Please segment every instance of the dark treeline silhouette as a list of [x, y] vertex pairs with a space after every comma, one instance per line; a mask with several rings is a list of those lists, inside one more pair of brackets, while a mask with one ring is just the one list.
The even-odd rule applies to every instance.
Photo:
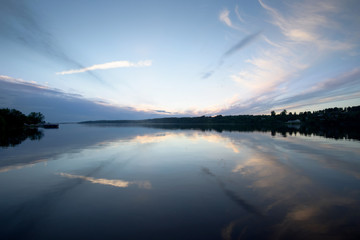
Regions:
[[19, 111], [15, 109], [2, 108], [4, 109], [0, 109], [0, 146], [4, 147], [13, 146], [17, 145], [28, 138], [31, 140], [40, 140], [43, 136], [43, 132], [30, 126], [35, 126], [44, 122], [44, 116], [39, 112], [31, 112], [28, 116]]
[[105, 120], [80, 122], [84, 124], [95, 124], [105, 126], [113, 125], [130, 126], [137, 125], [144, 126], [168, 129], [190, 129], [223, 131], [253, 131], [272, 132], [272, 134], [279, 133], [284, 136], [295, 134], [309, 135], [313, 134], [326, 137], [338, 139], [356, 139], [360, 140], [360, 105], [355, 107], [339, 108], [330, 108], [318, 111], [309, 112], [291, 113], [284, 110], [277, 115], [273, 110], [270, 115], [247, 115], [225, 116], [220, 115], [216, 116], [188, 117], [174, 118], [176, 117], [166, 118], [161, 118], [142, 120]]
[[203, 126], [214, 125], [220, 125], [225, 124], [225, 125], [248, 126], [280, 126], [286, 124], [297, 123], [303, 125], [313, 124], [316, 125], [326, 125], [349, 126], [357, 127], [360, 117], [360, 106], [354, 106], [356, 107], [338, 108], [331, 108], [319, 111], [294, 113], [288, 112], [284, 110], [277, 115], [273, 110], [270, 115], [236, 115], [224, 116], [220, 115], [214, 116], [188, 117], [182, 117], [178, 118], [174, 117], [166, 118], [159, 118], [143, 120], [108, 120], [90, 121], [80, 122], [83, 123], [111, 123], [134, 124], [179, 124], [183, 125], [187, 124], [196, 125], [198, 124]]
[[311, 111], [301, 112], [298, 114], [289, 112], [288, 114], [286, 110], [283, 110], [280, 114], [276, 115], [274, 111], [271, 112], [271, 117], [277, 121], [286, 122], [291, 121], [300, 120], [301, 124], [321, 125], [336, 126], [342, 126], [346, 127], [348, 126], [353, 127], [357, 127], [360, 119], [360, 106], [355, 106], [353, 107], [340, 108], [334, 107], [336, 108], [330, 108], [322, 110], [310, 112]]
[[26, 115], [19, 111], [15, 109], [14, 109], [2, 108], [4, 109], [0, 109], [0, 131], [15, 129], [20, 129], [27, 125], [34, 125], [39, 124], [44, 122], [44, 117], [42, 113], [38, 112], [32, 112], [28, 115]]

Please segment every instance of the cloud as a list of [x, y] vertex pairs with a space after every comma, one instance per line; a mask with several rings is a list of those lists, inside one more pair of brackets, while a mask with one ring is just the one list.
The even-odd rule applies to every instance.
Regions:
[[259, 93], [248, 99], [235, 103], [227, 109], [220, 110], [219, 113], [224, 114], [247, 113], [251, 112], [254, 113], [263, 113], [270, 112], [271, 109], [293, 109], [301, 107], [315, 105], [313, 104], [329, 103], [343, 100], [360, 99], [360, 93], [359, 95], [360, 88], [359, 84], [360, 76], [360, 68], [356, 68], [352, 70], [335, 77], [326, 79], [315, 84], [311, 87], [300, 92], [287, 93], [286, 95], [276, 87], [276, 82], [271, 85], [264, 86]]
[[[343, 73], [336, 73], [326, 65], [335, 58], [340, 59], [353, 56], [353, 51], [357, 46], [359, 36], [354, 28], [355, 24], [350, 24], [344, 20], [345, 13], [355, 12], [349, 4], [340, 4], [335, 1], [318, 1], [310, 4], [306, 1], [300, 1], [288, 4], [284, 9], [280, 10], [266, 4], [264, 0], [259, 0], [260, 5], [270, 16], [270, 24], [276, 27], [269, 35], [265, 30], [261, 35], [268, 45], [261, 46], [256, 55], [249, 57], [244, 63], [244, 67], [235, 74], [231, 74], [230, 78], [238, 84], [240, 97], [230, 105], [216, 113], [221, 114], [267, 113], [274, 108], [293, 108], [314, 105], [314, 102], [321, 103], [327, 103], [360, 98], [356, 92], [360, 89], [357, 70], [343, 68]], [[242, 47], [246, 40], [251, 39], [251, 35], [226, 52], [232, 54], [238, 47]], [[357, 16], [356, 12], [347, 17], [349, 22], [356, 21], [353, 16]], [[278, 28], [280, 35], [272, 34]], [[320, 78], [318, 73], [322, 74]]]
[[152, 61], [150, 60], [146, 60], [144, 61], [140, 61], [136, 63], [131, 62], [127, 61], [115, 61], [102, 64], [99, 64], [93, 65], [89, 67], [85, 67], [80, 69], [70, 70], [59, 72], [58, 72], [55, 74], [61, 75], [70, 74], [79, 73], [96, 70], [102, 69], [101, 70], [107, 69], [118, 68], [143, 67], [147, 67], [152, 65]]
[[238, 5], [236, 5], [235, 10], [235, 12], [237, 16], [238, 20], [244, 23], [245, 21], [242, 17], [239, 11], [239, 9]]
[[173, 114], [173, 113], [168, 111], [162, 110], [154, 110], [154, 112], [155, 112], [163, 114]]
[[227, 25], [227, 26], [232, 27], [233, 27], [233, 25], [229, 17], [229, 15], [230, 13], [228, 9], [224, 9], [224, 10], [220, 12], [219, 19], [219, 20]]
[[314, 102], [314, 100], [321, 101], [323, 98], [329, 102], [336, 100], [345, 99], [352, 99], [351, 96], [354, 98], [359, 98], [359, 94], [351, 95], [359, 92], [360, 88], [359, 84], [360, 78], [360, 68], [356, 68], [351, 71], [345, 73], [336, 77], [327, 79], [314, 85], [314, 86], [307, 90], [289, 97], [279, 100], [276, 104], [280, 105], [291, 104], [295, 104], [305, 100], [308, 102]]
[[272, 16], [272, 24], [278, 27], [286, 38], [291, 41], [298, 43], [309, 43], [321, 50], [349, 50], [357, 44], [349, 41], [349, 37], [354, 33], [338, 34], [336, 39], [334, 38], [331, 39], [327, 37], [328, 31], [341, 30], [338, 32], [344, 32], [345, 28], [340, 27], [340, 24], [334, 19], [337, 19], [337, 15], [342, 10], [343, 6], [334, 1], [317, 1], [310, 4], [307, 2], [297, 2], [289, 5], [288, 12], [291, 12], [287, 16], [276, 9], [265, 4], [263, 0], [259, 0], [260, 5]]
[[215, 72], [215, 70], [211, 70], [209, 71], [204, 73], [202, 77], [202, 79], [206, 79], [212, 76]]
[[223, 57], [227, 57], [242, 49], [243, 48], [247, 45], [256, 40], [257, 37], [259, 36], [260, 32], [258, 32], [247, 36], [241, 40], [236, 44], [225, 52], [223, 55]]
[[[0, 37], [25, 46], [30, 49], [64, 63], [79, 68], [84, 68], [84, 66], [66, 52], [53, 36], [51, 32], [47, 31], [43, 24], [41, 24], [41, 20], [31, 9], [27, 4], [28, 1], [23, 1], [1, 0], [0, 15]], [[89, 73], [92, 77], [103, 83], [103, 81], [100, 77], [90, 71]]]
[[[249, 32], [239, 26], [234, 24], [230, 18], [230, 11], [226, 8], [220, 12], [219, 16], [219, 20], [225, 24], [227, 26], [233, 29], [237, 30], [247, 33]], [[244, 23], [245, 22], [243, 18], [241, 16], [239, 12], [239, 9], [237, 5], [235, 9], [235, 13], [236, 15], [238, 20], [242, 23]]]
[[225, 62], [224, 59], [234, 54], [234, 53], [239, 51], [251, 43], [256, 40], [260, 33], [261, 32], [259, 32], [247, 36], [239, 41], [239, 42], [226, 51], [223, 55], [219, 61], [218, 65], [215, 68], [204, 73], [201, 78], [204, 79], [210, 78], [224, 63]]
[[0, 106], [17, 109], [25, 113], [36, 112], [41, 112], [46, 116], [46, 121], [55, 122], [61, 122], [93, 120], [105, 119], [114, 120], [125, 119], [134, 120], [168, 116], [168, 113], [163, 113], [148, 109], [139, 110], [134, 107], [116, 105], [101, 99], [89, 99], [79, 94], [69, 93], [63, 91], [59, 89], [52, 88], [38, 84], [35, 82], [29, 82], [21, 79], [17, 79], [7, 76], [0, 76]]

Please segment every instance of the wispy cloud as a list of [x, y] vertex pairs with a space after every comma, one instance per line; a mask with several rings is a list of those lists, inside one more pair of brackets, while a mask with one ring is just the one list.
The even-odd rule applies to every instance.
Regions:
[[223, 55], [223, 57], [227, 57], [231, 55], [240, 50], [252, 42], [255, 41], [258, 36], [259, 36], [260, 32], [258, 32], [247, 36], [241, 40], [236, 44], [225, 52]]
[[[230, 18], [230, 11], [226, 8], [220, 12], [219, 16], [219, 20], [225, 24], [227, 26], [234, 29], [241, 31], [247, 35], [234, 45], [225, 52], [221, 57], [218, 64], [217, 65], [214, 69], [208, 70], [206, 72], [202, 73], [202, 79], [207, 79], [214, 75], [224, 63], [226, 58], [230, 56], [239, 51], [256, 40], [260, 35], [261, 31], [251, 34], [245, 29], [234, 24]], [[237, 5], [235, 8], [235, 13], [237, 17], [237, 19], [242, 23], [246, 22], [243, 19], [240, 14], [239, 8]]]
[[355, 44], [348, 41], [349, 34], [346, 39], [340, 40], [342, 36], [338, 35], [337, 39], [333, 38], [331, 39], [327, 37], [327, 31], [343, 30], [333, 17], [342, 9], [338, 2], [332, 1], [317, 1], [310, 4], [307, 2], [298, 2], [291, 4], [289, 10], [290, 14], [287, 16], [276, 9], [266, 4], [263, 0], [259, 0], [260, 5], [272, 16], [272, 22], [275, 26], [279, 27], [284, 36], [289, 40], [298, 43], [309, 43], [321, 50], [350, 50]]
[[230, 27], [234, 27], [232, 23], [232, 22], [229, 17], [230, 11], [227, 9], [225, 9], [221, 11], [219, 15], [219, 20], [224, 23], [228, 26]]
[[221, 11], [219, 15], [219, 20], [222, 22], [227, 26], [233, 29], [238, 30], [247, 33], [249, 33], [240, 25], [245, 22], [244, 20], [240, 14], [238, 6], [236, 6], [235, 11], [236, 17], [237, 15], [238, 24], [234, 24], [230, 17], [230, 11], [227, 9], [226, 8]]
[[121, 68], [140, 67], [147, 67], [152, 65], [152, 61], [150, 60], [144, 60], [146, 61], [141, 61], [134, 63], [135, 62], [123, 61], [116, 61], [100, 64], [93, 65], [89, 67], [85, 67], [80, 69], [76, 69], [59, 72], [56, 72], [57, 75], [62, 75], [79, 73], [96, 70], [100, 70], [117, 68]]
[[239, 7], [240, 6], [236, 5], [235, 10], [235, 12], [237, 16], [238, 20], [244, 23], [245, 21], [241, 15], [239, 11]]
[[214, 69], [207, 71], [202, 75], [202, 79], [206, 79], [211, 77], [224, 63], [225, 59], [226, 58], [234, 54], [253, 42], [257, 39], [260, 34], [260, 32], [258, 32], [247, 36], [243, 38], [237, 43], [225, 52], [220, 59], [218, 64]]
[[359, 99], [360, 95], [359, 93], [360, 89], [359, 83], [360, 75], [360, 71], [359, 67], [333, 78], [329, 78], [321, 81], [311, 87], [300, 92], [286, 93], [287, 97], [285, 97], [284, 91], [279, 90], [275, 81], [279, 81], [274, 78], [274, 82], [264, 86], [258, 94], [256, 94], [252, 97], [242, 101], [237, 101], [227, 109], [224, 109], [218, 112], [223, 114], [246, 113], [269, 113], [272, 108], [272, 110], [289, 109], [287, 110], [300, 108], [317, 104], [329, 103], [344, 100]]
[[[356, 48], [357, 44], [355, 40], [360, 38], [353, 35], [358, 31], [348, 26], [344, 26], [348, 23], [343, 21], [344, 12], [352, 11], [346, 4], [342, 5], [335, 1], [318, 1], [310, 4], [306, 0], [286, 5], [286, 11], [277, 9], [269, 5], [263, 0], [259, 0], [260, 5], [270, 16], [270, 24], [276, 27], [280, 33], [274, 40], [272, 34], [267, 35], [265, 30], [261, 35], [268, 45], [264, 45], [255, 55], [246, 60], [244, 67], [235, 74], [230, 75], [231, 79], [238, 84], [241, 97], [226, 109], [219, 112], [223, 114], [265, 113], [274, 108], [293, 107], [304, 105], [313, 105], [315, 101], [319, 103], [328, 103], [344, 99], [356, 98], [355, 91], [360, 88], [357, 78], [357, 70], [345, 69], [336, 76], [334, 72], [321, 65], [324, 59], [328, 59], [335, 56], [339, 58], [352, 55], [352, 50]], [[249, 36], [227, 51], [231, 53], [238, 45], [240, 47], [253, 36]], [[313, 76], [308, 72], [317, 73], [321, 70], [323, 77]]]
[[358, 98], [359, 94], [360, 86], [358, 85], [360, 81], [360, 68], [355, 68], [355, 69], [340, 75], [336, 77], [327, 79], [320, 82], [316, 84], [312, 87], [307, 90], [286, 98], [280, 100], [275, 104], [280, 105], [286, 105], [300, 103], [303, 101], [312, 102], [316, 101], [317, 102], [330, 102], [336, 100]]
[[[0, 37], [17, 43], [25, 46], [39, 53], [66, 64], [72, 66], [79, 68], [83, 68], [84, 66], [66, 52], [56, 40], [50, 31], [46, 29], [37, 15], [32, 11], [31, 6], [27, 4], [27, 1], [20, 1], [4, 0], [1, 1], [0, 14]], [[89, 74], [103, 84], [103, 80], [98, 76], [91, 72]]]
[[212, 70], [208, 71], [204, 73], [203, 72], [202, 79], [206, 79], [211, 77], [215, 72], [215, 70]]

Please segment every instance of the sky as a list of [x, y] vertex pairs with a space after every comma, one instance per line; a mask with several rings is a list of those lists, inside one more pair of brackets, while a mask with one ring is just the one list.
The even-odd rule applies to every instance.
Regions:
[[140, 119], [175, 116], [200, 116], [252, 114], [269, 114], [272, 110], [279, 112], [285, 109], [289, 112], [313, 111], [331, 107], [343, 107], [360, 105], [360, 2], [356, 0], [281, 1], [277, 0], [197, 0], [171, 1], [163, 0], [125, 1], [96, 0], [90, 1], [0, 0], [0, 108], [15, 108], [27, 114], [31, 112], [42, 112], [48, 121], [74, 121], [108, 119]]

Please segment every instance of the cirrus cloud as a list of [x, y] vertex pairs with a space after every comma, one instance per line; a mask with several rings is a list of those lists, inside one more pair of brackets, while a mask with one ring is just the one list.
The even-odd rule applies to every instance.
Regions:
[[219, 19], [221, 21], [227, 25], [227, 26], [232, 27], [233, 27], [233, 25], [229, 17], [230, 12], [229, 11], [228, 9], [224, 9], [224, 10], [220, 12]]
[[152, 65], [152, 61], [150, 60], [145, 60], [143, 61], [139, 61], [135, 63], [134, 62], [126, 61], [115, 61], [101, 64], [91, 65], [93, 66], [78, 69], [74, 69], [60, 72], [56, 72], [57, 75], [62, 75], [79, 73], [96, 70], [102, 69], [101, 70], [107, 69], [118, 68], [141, 67], [147, 67]]

